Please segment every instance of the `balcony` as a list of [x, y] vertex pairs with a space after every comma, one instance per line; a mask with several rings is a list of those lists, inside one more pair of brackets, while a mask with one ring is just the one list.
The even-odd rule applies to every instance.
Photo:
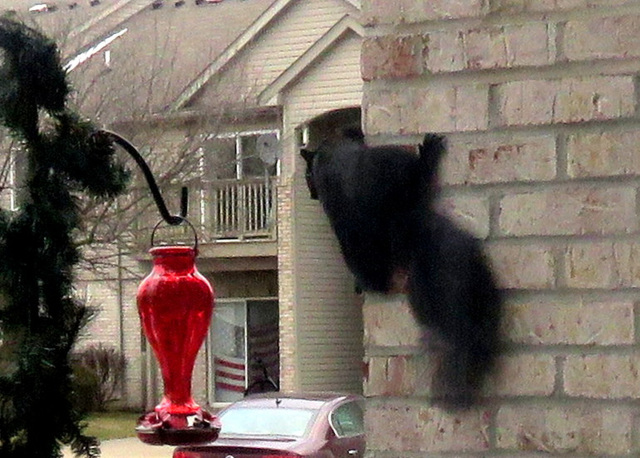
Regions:
[[[276, 183], [277, 177], [259, 178], [219, 180], [203, 183], [199, 188], [189, 187], [189, 207], [188, 218], [197, 231], [201, 257], [218, 258], [233, 258], [276, 257]], [[165, 224], [155, 237], [157, 241], [170, 241], [174, 243], [192, 243], [194, 234], [186, 226], [168, 227]], [[140, 220], [137, 238], [142, 241], [149, 240], [152, 229], [159, 218], [156, 208], [151, 205]], [[168, 190], [164, 193], [171, 196], [179, 195], [177, 190]]]
[[230, 240], [275, 240], [276, 234], [275, 179], [254, 178], [239, 180], [219, 180], [206, 184], [202, 192], [201, 213], [202, 217], [201, 224], [207, 240], [213, 241]]

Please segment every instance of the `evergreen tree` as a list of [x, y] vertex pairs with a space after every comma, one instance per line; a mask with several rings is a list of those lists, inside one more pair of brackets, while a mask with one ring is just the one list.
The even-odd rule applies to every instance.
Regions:
[[73, 406], [69, 354], [89, 313], [85, 304], [73, 296], [73, 269], [80, 256], [72, 238], [79, 227], [78, 199], [84, 194], [92, 197], [109, 198], [123, 192], [129, 173], [115, 160], [113, 144], [97, 134], [94, 126], [67, 107], [69, 87], [56, 45], [38, 31], [8, 17], [0, 18], [0, 122], [21, 144], [19, 154], [26, 154], [26, 186], [19, 196], [19, 211], [0, 210], [0, 335], [4, 352], [0, 354], [0, 457], [59, 458], [62, 444], [71, 444], [74, 453], [98, 457], [99, 451], [96, 440], [83, 434], [82, 416]]

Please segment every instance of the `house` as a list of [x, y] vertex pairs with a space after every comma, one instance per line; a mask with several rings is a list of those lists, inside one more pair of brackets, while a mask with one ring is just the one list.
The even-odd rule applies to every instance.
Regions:
[[[174, 202], [173, 185], [187, 184], [191, 196], [188, 217], [198, 232], [198, 269], [213, 282], [217, 299], [211, 330], [198, 359], [194, 375], [194, 395], [199, 402], [212, 404], [237, 399], [257, 374], [253, 361], [260, 357], [285, 390], [362, 390], [363, 326], [359, 298], [319, 204], [309, 198], [298, 150], [345, 125], [359, 125], [362, 90], [360, 71], [361, 26], [359, 0], [225, 0], [217, 3], [125, 0], [107, 0], [64, 5], [28, 13], [31, 3], [20, 0], [1, 0], [0, 5], [36, 22], [47, 32], [58, 37], [81, 110], [106, 126], [130, 139], [143, 151], [160, 180], [170, 206]], [[138, 250], [131, 253], [108, 244], [91, 248], [108, 252], [115, 261], [98, 274], [82, 272], [78, 288], [102, 310], [89, 327], [81, 345], [103, 342], [122, 350], [129, 362], [122, 402], [129, 406], [154, 406], [162, 389], [152, 353], [142, 336], [135, 303], [136, 286], [150, 266], [146, 252], [151, 229], [159, 217], [152, 207], [139, 221], [130, 238], [138, 241]], [[190, 241], [192, 234], [170, 231], [167, 240]], [[189, 164], [190, 170], [171, 175], [182, 164]], [[146, 192], [143, 186], [133, 194]]]
[[[189, 131], [220, 104], [213, 87], [233, 78], [255, 88], [256, 99], [234, 91], [242, 101], [255, 100], [253, 116], [238, 116], [237, 110], [216, 114], [244, 128], [276, 129], [281, 149], [276, 177], [277, 232], [274, 250], [260, 257], [248, 249], [273, 244], [273, 239], [209, 244], [200, 266], [217, 283], [220, 300], [249, 301], [237, 292], [242, 285], [263, 285], [242, 280], [252, 272], [274, 272], [278, 306], [280, 377], [283, 388], [358, 388], [361, 329], [364, 320], [368, 448], [371, 456], [639, 456], [638, 436], [638, 300], [638, 191], [640, 184], [638, 97], [640, 3], [632, 1], [478, 1], [362, 0], [362, 13], [354, 1], [268, 1], [218, 52], [190, 75], [152, 125], [161, 133]], [[361, 102], [367, 141], [375, 143], [418, 143], [425, 131], [447, 133], [449, 148], [441, 178], [445, 205], [482, 238], [507, 294], [504, 329], [507, 352], [483, 402], [466, 412], [445, 412], [432, 404], [427, 357], [422, 353], [424, 333], [415, 324], [405, 299], [368, 296], [361, 308], [351, 282], [318, 206], [307, 198], [296, 150], [300, 143], [313, 143], [333, 126], [357, 122]], [[90, 285], [90, 296], [106, 304], [120, 300], [121, 306], [107, 306], [92, 329], [92, 338], [112, 342], [125, 350], [130, 361], [126, 399], [132, 406], [153, 394], [148, 350], [131, 336], [140, 335], [133, 299], [137, 281], [113, 277]], [[174, 5], [131, 1], [92, 0], [95, 14], [74, 8], [69, 42], [79, 41], [78, 53], [111, 39], [114, 46], [123, 37], [120, 26], [151, 13], [165, 14]], [[210, 352], [216, 350], [210, 341], [197, 367], [196, 394], [216, 402]], [[252, 39], [288, 55], [286, 62], [256, 52], [252, 61]], [[312, 36], [276, 43], [287, 27], [300, 26]], [[265, 80], [253, 76], [251, 61], [279, 67]], [[39, 8], [38, 21], [52, 30], [53, 17], [63, 9]], [[32, 5], [24, 0], [2, 0], [1, 5], [27, 11]], [[116, 64], [103, 47], [90, 61]], [[359, 68], [360, 23], [367, 25]], [[237, 265], [238, 284], [230, 281], [229, 265]], [[248, 270], [243, 263], [254, 263], [265, 262], [263, 270]], [[137, 260], [125, 259], [128, 268], [138, 267]], [[224, 0], [217, 8], [243, 2]]]

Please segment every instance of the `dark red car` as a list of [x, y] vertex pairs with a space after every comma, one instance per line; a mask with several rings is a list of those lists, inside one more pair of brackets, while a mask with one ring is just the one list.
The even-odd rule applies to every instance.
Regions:
[[256, 458], [304, 457], [315, 458], [346, 458], [363, 456], [365, 451], [365, 440], [363, 420], [363, 398], [359, 396], [333, 393], [317, 393], [298, 395], [293, 395], [278, 393], [265, 393], [250, 396], [225, 408], [219, 415], [222, 426], [219, 438], [214, 442], [205, 445], [181, 446], [174, 451], [173, 458]]

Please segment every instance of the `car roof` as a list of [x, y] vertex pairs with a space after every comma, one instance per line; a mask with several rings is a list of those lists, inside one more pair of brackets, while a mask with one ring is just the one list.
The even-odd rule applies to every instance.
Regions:
[[358, 395], [335, 392], [316, 392], [294, 393], [273, 393], [263, 393], [251, 395], [230, 405], [228, 408], [237, 407], [250, 407], [269, 408], [282, 407], [319, 409], [323, 406], [329, 404], [337, 404], [347, 400], [357, 400], [362, 398]]

